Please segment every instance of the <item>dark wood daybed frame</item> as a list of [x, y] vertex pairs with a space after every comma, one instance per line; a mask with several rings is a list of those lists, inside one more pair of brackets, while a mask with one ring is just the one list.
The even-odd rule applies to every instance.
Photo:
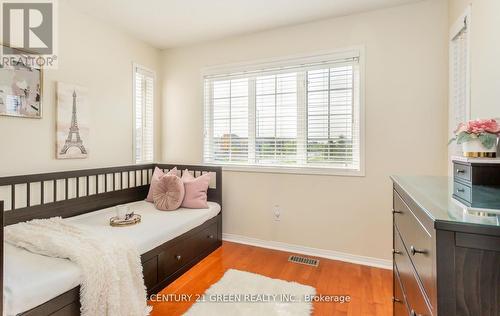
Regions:
[[[198, 175], [205, 172], [215, 172], [215, 188], [208, 189], [208, 200], [222, 205], [222, 171], [220, 167], [187, 165], [152, 164], [70, 171], [6, 177], [0, 178], [0, 187], [11, 186], [11, 209], [4, 212], [4, 203], [0, 200], [0, 212], [3, 216], [1, 250], [3, 255], [3, 226], [38, 218], [47, 218], [57, 216], [70, 217], [125, 203], [144, 200], [147, 195], [152, 174], [156, 166], [166, 171], [176, 166], [179, 170], [187, 169]], [[199, 226], [141, 255], [145, 283], [149, 294], [158, 292], [216, 249], [222, 245], [222, 211], [218, 215]], [[79, 287], [76, 287], [20, 315], [26, 316], [43, 315], [72, 316], [80, 315]], [[25, 186], [26, 205], [16, 209], [16, 187]], [[34, 206], [31, 202], [31, 184], [38, 184], [42, 199]], [[48, 198], [44, 188], [52, 182], [52, 198]], [[64, 199], [61, 201], [56, 189], [64, 184]], [[70, 185], [74, 185], [75, 196], [70, 196]], [[90, 181], [95, 181], [95, 191], [90, 190]], [[0, 285], [3, 289], [3, 275], [1, 276]], [[4, 265], [0, 260], [0, 268]], [[2, 302], [0, 297], [0, 309]]]

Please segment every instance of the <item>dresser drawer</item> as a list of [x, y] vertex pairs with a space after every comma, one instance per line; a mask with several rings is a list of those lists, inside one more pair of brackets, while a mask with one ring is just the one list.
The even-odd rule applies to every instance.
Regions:
[[394, 237], [394, 245], [395, 249], [394, 260], [397, 272], [398, 271], [403, 291], [406, 295], [407, 304], [410, 311], [410, 315], [415, 315], [428, 316], [432, 316], [428, 304], [428, 300], [422, 290], [417, 280], [417, 276], [410, 259], [409, 255], [406, 251], [402, 240], [397, 230], [395, 230]]
[[393, 305], [393, 315], [396, 316], [408, 316], [409, 312], [404, 293], [402, 289], [401, 281], [400, 280], [396, 265], [393, 268], [393, 286], [394, 290]]
[[456, 181], [455, 181], [453, 185], [453, 192], [454, 196], [468, 202], [472, 202], [471, 187], [464, 185]]
[[430, 230], [426, 228], [415, 214], [402, 199], [397, 192], [394, 192], [394, 222], [404, 242], [403, 246], [406, 250], [413, 265], [428, 297], [434, 297], [434, 291], [435, 291], [433, 266], [435, 257], [433, 244], [434, 240]]
[[460, 164], [455, 162], [453, 165], [453, 169], [454, 179], [460, 179], [465, 181], [470, 182], [472, 178], [471, 176], [472, 172], [471, 166], [470, 165], [466, 165]]

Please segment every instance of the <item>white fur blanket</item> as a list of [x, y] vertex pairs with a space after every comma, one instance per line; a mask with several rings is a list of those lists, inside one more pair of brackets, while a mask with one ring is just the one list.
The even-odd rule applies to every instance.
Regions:
[[82, 277], [80, 290], [81, 316], [141, 316], [149, 314], [150, 309], [147, 305], [145, 289], [139, 253], [135, 246], [127, 240], [119, 239], [114, 235], [106, 231], [70, 223], [58, 217], [47, 219], [38, 219], [5, 227], [5, 241], [15, 246], [24, 248], [31, 252], [51, 257], [66, 258], [77, 264], [82, 269]]

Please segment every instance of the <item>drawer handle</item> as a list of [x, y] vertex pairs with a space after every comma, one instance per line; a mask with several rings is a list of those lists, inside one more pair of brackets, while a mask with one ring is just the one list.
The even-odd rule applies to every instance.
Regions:
[[416, 311], [412, 309], [410, 315], [413, 316], [424, 316], [422, 314], [418, 314], [415, 312]]
[[415, 256], [415, 254], [427, 254], [427, 251], [425, 250], [420, 250], [416, 248], [412, 245], [410, 248], [410, 251], [413, 256]]
[[394, 297], [392, 297], [393, 304], [394, 303], [401, 303], [401, 300]]
[[175, 259], [176, 258], [179, 262], [182, 258], [182, 256], [181, 255], [176, 255]]
[[456, 169], [456, 173], [459, 174], [465, 174], [465, 170], [463, 169]]
[[464, 193], [465, 191], [465, 189], [461, 188], [457, 189], [457, 192], [460, 193]]
[[392, 251], [393, 254], [401, 255], [403, 253], [401, 251], [394, 249]]
[[212, 239], [214, 238], [214, 235], [208, 235], [207, 238]]

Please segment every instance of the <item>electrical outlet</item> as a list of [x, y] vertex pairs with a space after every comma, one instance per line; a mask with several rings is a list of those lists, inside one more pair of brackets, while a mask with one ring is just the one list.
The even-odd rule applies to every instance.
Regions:
[[274, 205], [272, 211], [274, 221], [280, 221], [281, 217], [281, 210], [279, 205]]

